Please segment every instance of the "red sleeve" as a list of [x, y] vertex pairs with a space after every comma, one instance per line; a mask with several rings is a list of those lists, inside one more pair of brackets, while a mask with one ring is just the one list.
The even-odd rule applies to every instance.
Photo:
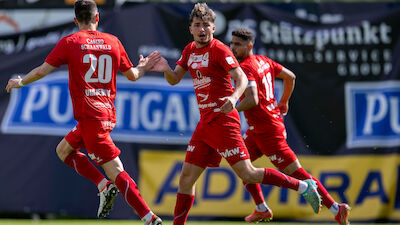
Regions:
[[66, 37], [64, 37], [59, 41], [55, 47], [47, 57], [45, 60], [45, 62], [55, 67], [59, 67], [60, 66], [68, 63], [68, 54], [69, 50], [68, 49]]
[[183, 51], [181, 56], [179, 60], [178, 60], [176, 64], [180, 66], [186, 70], [188, 70], [187, 61], [188, 63], [188, 57], [190, 49], [190, 47], [192, 44], [192, 43], [188, 45], [187, 45]]
[[128, 70], [133, 67], [133, 65], [128, 56], [121, 42], [117, 39], [120, 51], [120, 61], [119, 70], [122, 72], [124, 72]]
[[216, 44], [214, 50], [213, 49], [214, 55], [214, 60], [227, 72], [234, 68], [239, 67], [239, 64], [237, 60], [234, 56], [232, 52], [229, 47], [223, 44]]
[[269, 60], [270, 66], [273, 68], [274, 74], [273, 73], [274, 77], [275, 77], [282, 71], [283, 67], [282, 65], [270, 59]]
[[255, 79], [254, 70], [252, 69], [251, 68], [249, 65], [240, 65], [242, 69], [246, 75], [248, 79], [248, 80], [252, 80], [255, 81]]

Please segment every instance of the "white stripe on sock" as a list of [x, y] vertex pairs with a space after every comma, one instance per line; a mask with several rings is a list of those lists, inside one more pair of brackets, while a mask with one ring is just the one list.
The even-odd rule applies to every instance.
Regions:
[[127, 186], [125, 192], [125, 196], [124, 194], [126, 202], [128, 202], [129, 203], [127, 199], [127, 195], [129, 187], [129, 180], [125, 181], [127, 182]]

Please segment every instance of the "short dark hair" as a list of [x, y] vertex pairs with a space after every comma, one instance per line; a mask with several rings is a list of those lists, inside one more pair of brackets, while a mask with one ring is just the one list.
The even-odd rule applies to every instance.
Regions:
[[192, 11], [191, 12], [189, 20], [190, 24], [192, 24], [194, 17], [197, 17], [202, 19], [203, 21], [215, 23], [214, 22], [216, 18], [216, 15], [212, 9], [210, 9], [206, 3], [196, 3]]
[[242, 28], [241, 29], [237, 29], [232, 31], [232, 35], [240, 38], [246, 41], [248, 41], [252, 43], [254, 43], [255, 39], [255, 38], [254, 34], [248, 29]]
[[97, 7], [96, 3], [92, 0], [76, 0], [74, 4], [75, 16], [79, 23], [88, 24], [93, 21], [97, 12]]

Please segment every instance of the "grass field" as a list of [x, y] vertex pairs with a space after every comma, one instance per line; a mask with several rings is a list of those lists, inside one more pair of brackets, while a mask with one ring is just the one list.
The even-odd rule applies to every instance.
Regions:
[[[142, 221], [132, 220], [33, 220], [11, 219], [0, 219], [0, 225], [143, 225]], [[185, 224], [190, 225], [249, 225], [249, 223], [237, 221], [190, 221]], [[262, 224], [269, 225], [305, 225], [309, 224], [316, 225], [330, 225], [337, 224], [333, 222], [329, 223], [299, 223], [291, 222], [293, 223], [283, 222], [269, 222]], [[164, 221], [162, 225], [172, 225], [172, 221]], [[353, 223], [360, 225], [374, 225], [374, 223]], [[385, 225], [395, 225], [395, 223], [385, 223]], [[382, 225], [382, 223], [379, 224]]]

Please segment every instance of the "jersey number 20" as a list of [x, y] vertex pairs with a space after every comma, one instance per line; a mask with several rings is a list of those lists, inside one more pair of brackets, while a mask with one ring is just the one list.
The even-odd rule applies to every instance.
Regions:
[[[112, 60], [111, 56], [104, 54], [99, 56], [99, 58], [92, 54], [85, 54], [83, 58], [83, 63], [90, 63], [90, 66], [88, 70], [85, 75], [85, 81], [88, 83], [100, 82], [101, 83], [108, 83], [111, 81], [112, 75]], [[98, 77], [93, 77], [93, 75], [96, 70], [97, 67], [97, 71]]]

